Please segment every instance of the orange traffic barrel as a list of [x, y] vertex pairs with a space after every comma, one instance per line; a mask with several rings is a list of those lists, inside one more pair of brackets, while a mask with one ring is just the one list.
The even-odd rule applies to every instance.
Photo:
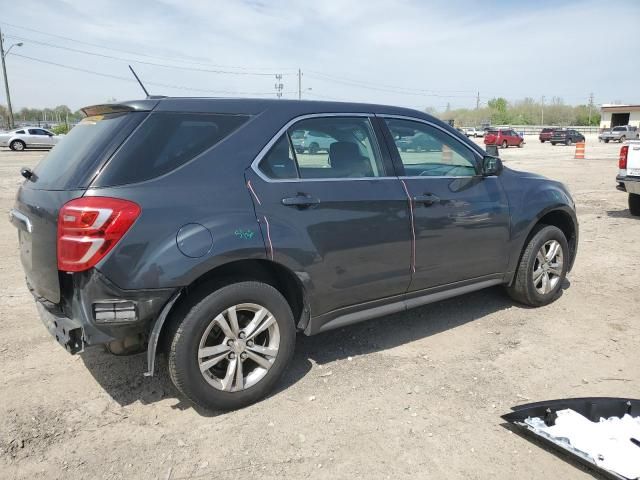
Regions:
[[576, 147], [574, 159], [585, 159], [585, 143], [583, 140], [582, 142], [578, 142], [576, 143]]

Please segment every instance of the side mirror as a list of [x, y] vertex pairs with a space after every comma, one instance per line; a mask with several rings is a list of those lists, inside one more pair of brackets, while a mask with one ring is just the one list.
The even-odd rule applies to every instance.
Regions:
[[501, 161], [499, 157], [488, 155], [484, 155], [482, 162], [482, 176], [496, 176], [500, 174], [503, 170], [503, 166]]

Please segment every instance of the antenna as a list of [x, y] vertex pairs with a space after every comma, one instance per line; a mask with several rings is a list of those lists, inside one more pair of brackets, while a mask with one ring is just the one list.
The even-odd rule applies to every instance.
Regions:
[[148, 92], [138, 76], [132, 67], [129, 64], [129, 68], [137, 81], [148, 98], [150, 96]]

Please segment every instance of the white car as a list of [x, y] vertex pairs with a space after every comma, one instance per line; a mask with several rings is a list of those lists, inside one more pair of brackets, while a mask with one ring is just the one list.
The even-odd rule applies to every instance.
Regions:
[[15, 151], [22, 151], [28, 148], [52, 148], [62, 139], [64, 135], [56, 135], [51, 131], [38, 127], [26, 127], [13, 130], [9, 132], [0, 134], [0, 145], [8, 147]]
[[476, 129], [475, 127], [474, 127], [463, 129], [467, 137], [473, 137], [475, 138], [480, 137], [484, 137], [485, 133], [485, 131], [481, 129]]

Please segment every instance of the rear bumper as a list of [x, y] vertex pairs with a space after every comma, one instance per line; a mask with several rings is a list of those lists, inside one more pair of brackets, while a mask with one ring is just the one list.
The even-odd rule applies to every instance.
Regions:
[[619, 183], [616, 187], [618, 190], [634, 194], [640, 195], [640, 177], [617, 176], [615, 180]]
[[99, 271], [93, 269], [89, 271], [71, 275], [64, 274], [62, 285], [62, 297], [59, 304], [54, 304], [40, 297], [29, 287], [35, 299], [40, 318], [54, 338], [68, 351], [73, 354], [80, 352], [87, 346], [107, 343], [133, 336], [147, 337], [158, 315], [175, 290], [171, 289], [137, 290], [121, 290], [106, 279]]

